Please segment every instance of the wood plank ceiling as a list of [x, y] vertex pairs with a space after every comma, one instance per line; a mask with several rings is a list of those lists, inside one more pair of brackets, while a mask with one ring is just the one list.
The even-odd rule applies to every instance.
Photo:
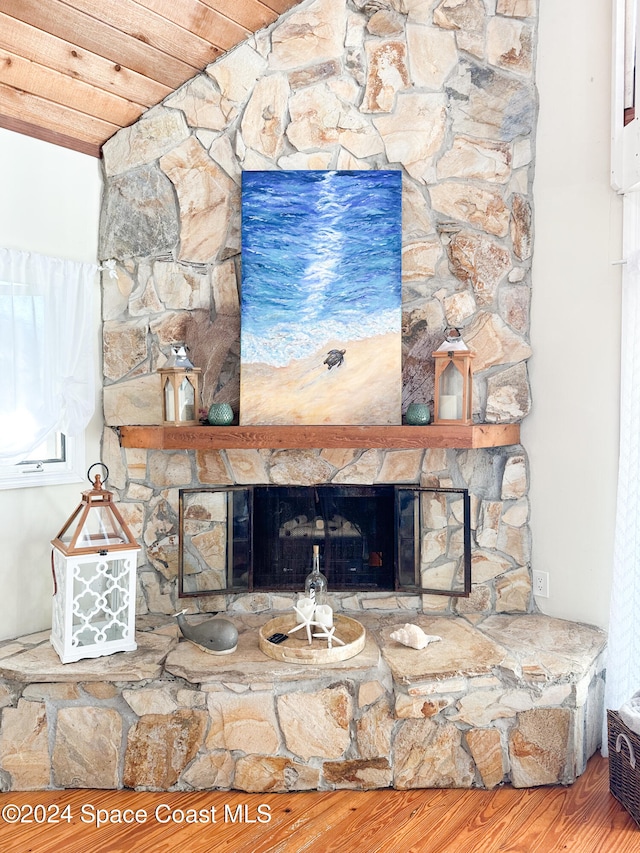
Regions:
[[98, 157], [103, 143], [121, 128], [135, 122], [146, 109], [158, 103], [185, 82], [250, 35], [270, 24], [301, 0], [0, 0], [0, 126]]

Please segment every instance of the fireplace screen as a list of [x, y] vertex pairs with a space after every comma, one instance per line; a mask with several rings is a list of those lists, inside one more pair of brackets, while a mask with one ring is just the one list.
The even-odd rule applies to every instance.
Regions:
[[179, 596], [184, 597], [219, 593], [271, 590], [301, 591], [311, 567], [314, 544], [320, 547], [321, 569], [327, 577], [330, 590], [398, 590], [463, 596], [469, 594], [471, 586], [469, 499], [467, 490], [385, 486], [322, 486], [304, 487], [262, 486], [180, 490]]

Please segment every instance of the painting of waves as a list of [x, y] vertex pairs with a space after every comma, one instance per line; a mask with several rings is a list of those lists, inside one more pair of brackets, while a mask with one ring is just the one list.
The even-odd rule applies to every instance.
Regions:
[[401, 424], [401, 171], [373, 170], [369, 171], [260, 171], [242, 173], [242, 267], [240, 424]]

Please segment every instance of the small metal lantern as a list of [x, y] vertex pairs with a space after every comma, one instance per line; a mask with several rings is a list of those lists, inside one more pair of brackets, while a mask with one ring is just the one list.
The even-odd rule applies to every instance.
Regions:
[[172, 347], [172, 353], [165, 365], [159, 369], [162, 385], [163, 415], [163, 425], [168, 426], [198, 425], [199, 395], [199, 379], [201, 370], [193, 365], [187, 355], [185, 345], [175, 343]]
[[99, 473], [92, 482], [89, 475], [94, 465], [87, 472], [93, 488], [82, 493], [82, 500], [52, 543], [52, 566], [54, 585], [51, 643], [64, 664], [87, 658], [94, 658], [122, 651], [136, 650], [135, 631], [136, 572], [138, 544], [112, 500], [112, 493], [104, 489]]
[[448, 331], [446, 340], [433, 354], [435, 362], [434, 424], [461, 424], [468, 425], [472, 423], [472, 368], [471, 361], [474, 356], [462, 339], [458, 330], [452, 329]]

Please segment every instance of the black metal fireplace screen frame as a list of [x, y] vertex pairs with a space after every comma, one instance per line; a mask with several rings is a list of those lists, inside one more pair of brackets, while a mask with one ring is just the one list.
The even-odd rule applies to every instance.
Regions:
[[[301, 591], [311, 566], [312, 544], [321, 545], [321, 567], [328, 576], [330, 591], [388, 591], [468, 597], [471, 590], [471, 546], [470, 501], [468, 490], [455, 488], [428, 488], [410, 485], [380, 485], [372, 486], [327, 484], [314, 486], [217, 486], [179, 490], [179, 542], [178, 595], [182, 598], [232, 593], [281, 592]], [[356, 510], [358, 500], [365, 509]]]

